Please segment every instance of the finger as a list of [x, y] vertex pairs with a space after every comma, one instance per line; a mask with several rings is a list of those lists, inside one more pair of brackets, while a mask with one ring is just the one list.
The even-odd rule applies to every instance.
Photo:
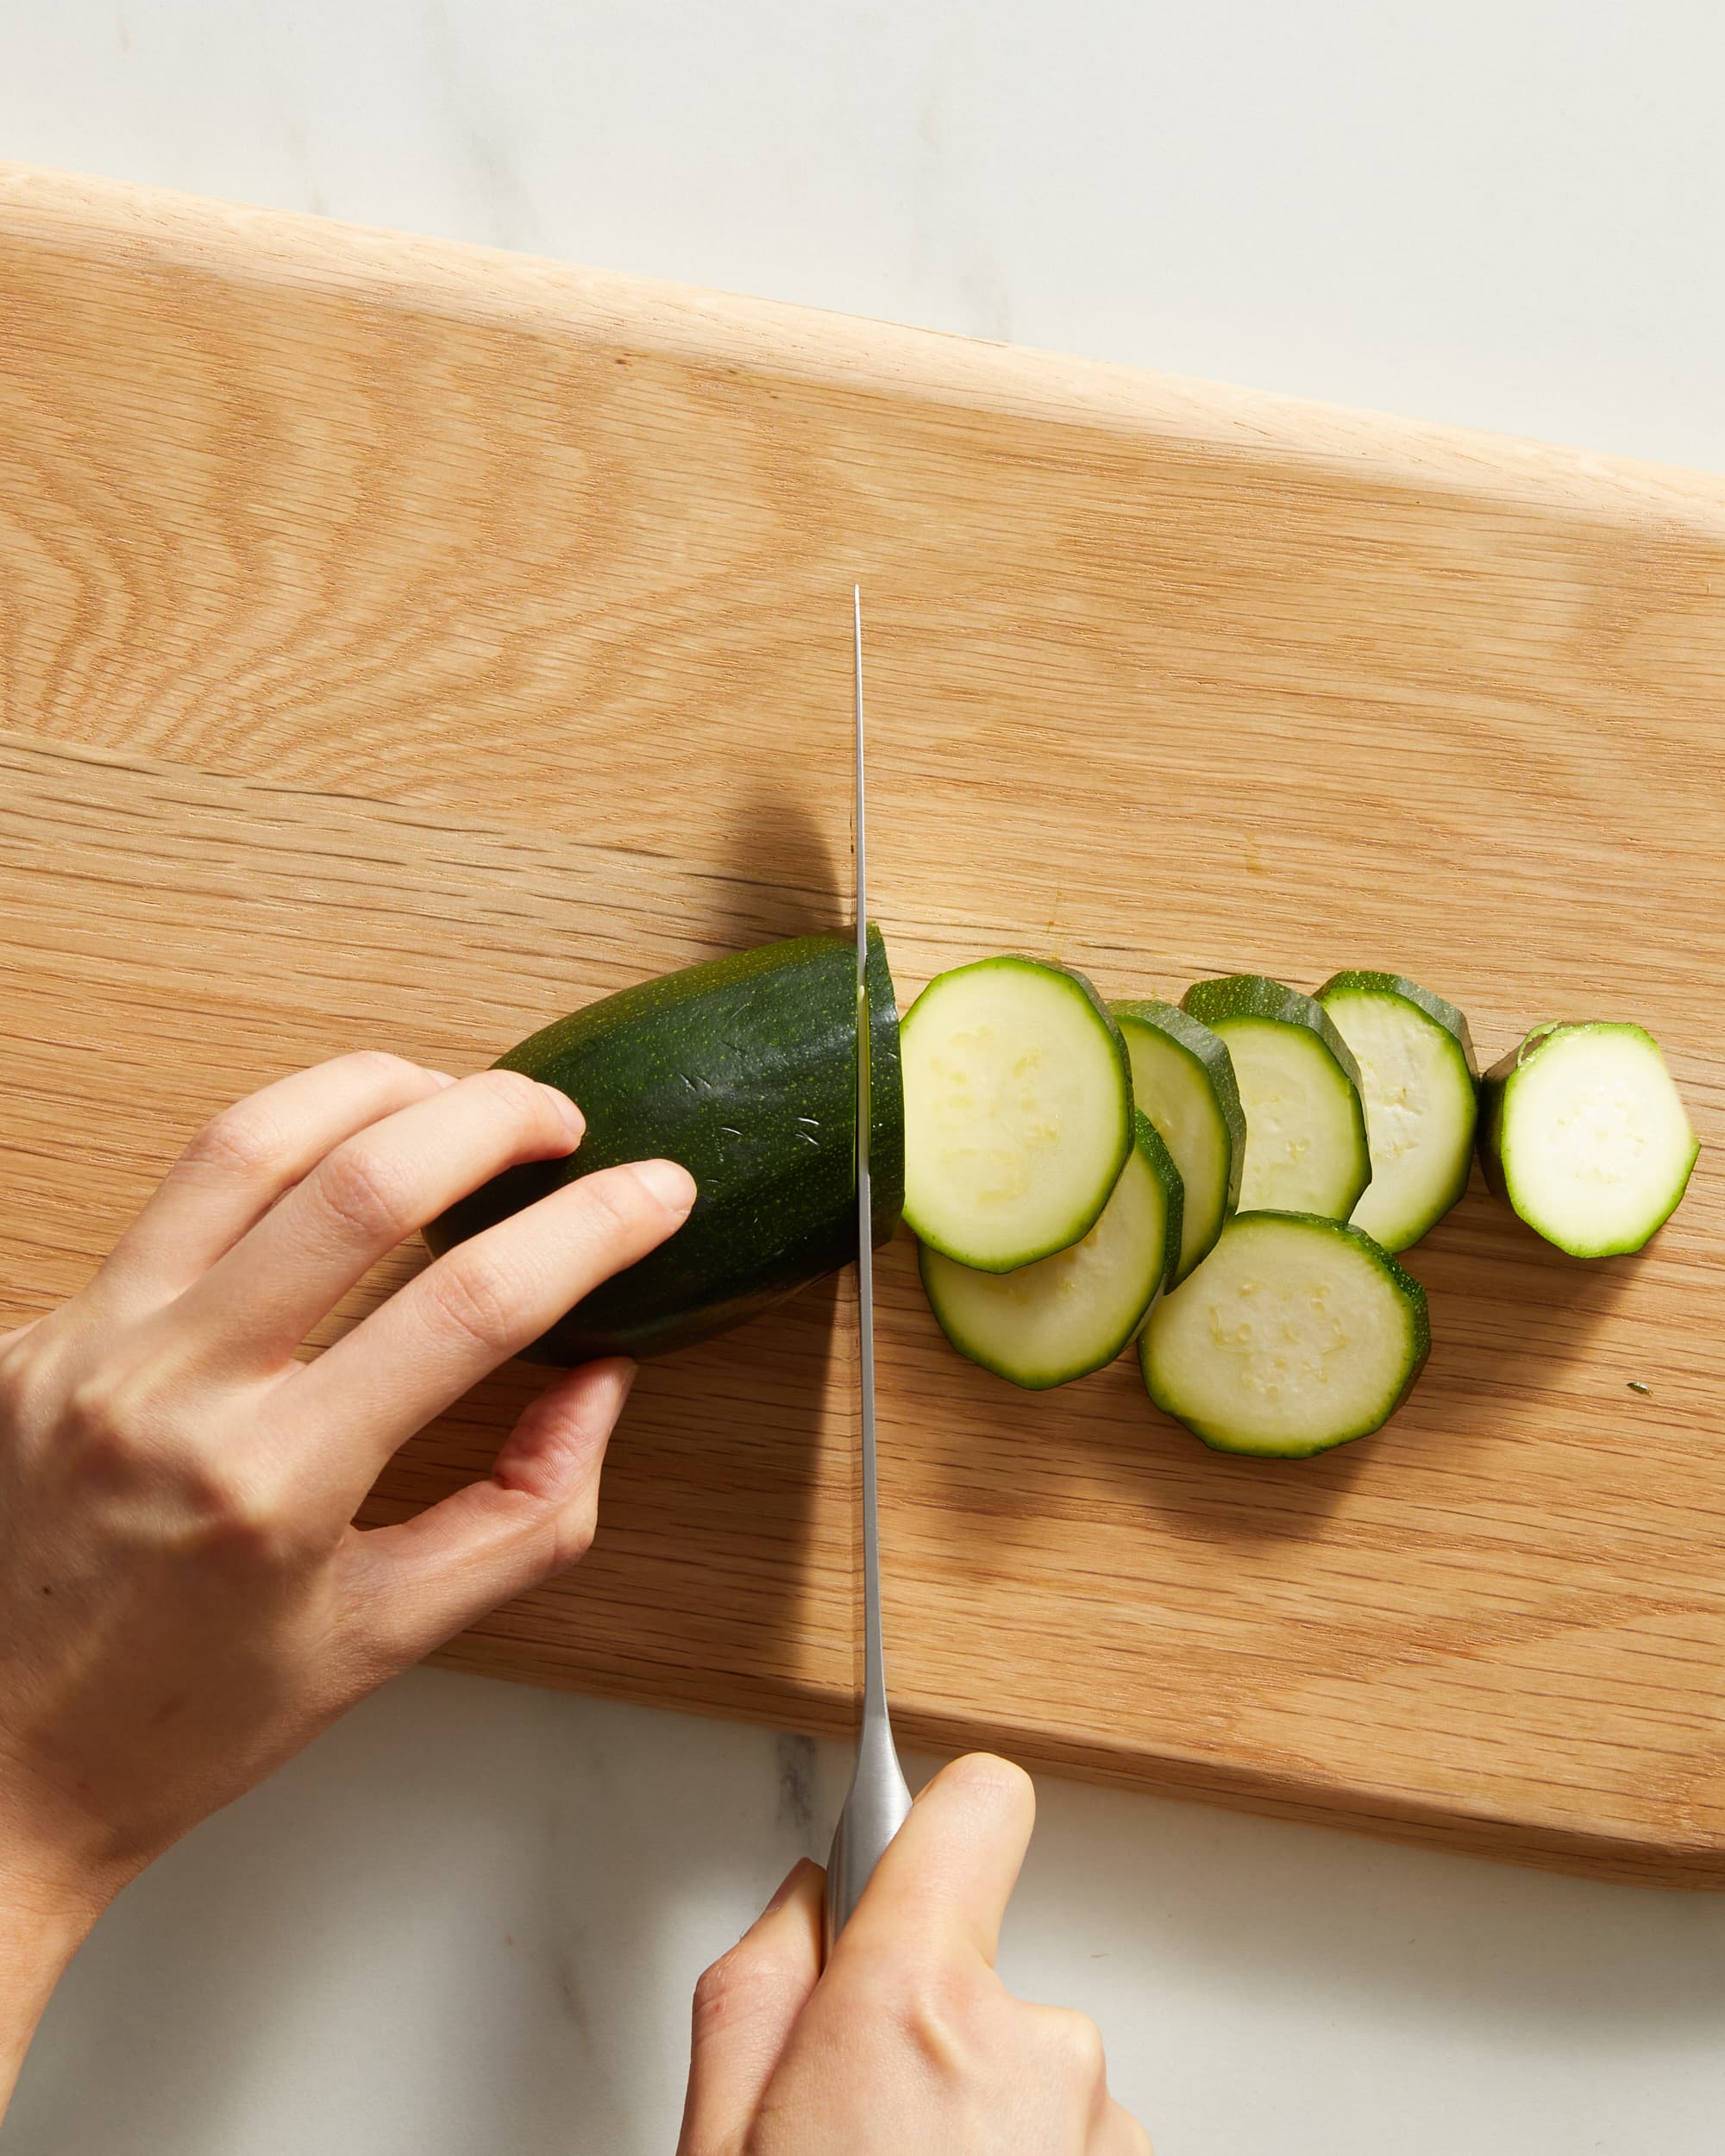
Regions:
[[993, 1966], [1000, 1925], [1031, 1837], [1035, 1808], [1032, 1784], [1021, 1769], [992, 1755], [973, 1754], [952, 1763], [926, 1785], [879, 1863], [834, 1950], [833, 1959], [895, 1952], [908, 1939], [936, 1954], [970, 1948]]
[[564, 1094], [512, 1071], [492, 1070], [480, 1074], [361, 1130], [328, 1153], [303, 1180], [182, 1298], [178, 1315], [203, 1332], [225, 1361], [255, 1369], [279, 1367], [317, 1323], [380, 1258], [458, 1199], [510, 1165], [568, 1154], [579, 1142], [584, 1126], [579, 1112]]
[[674, 1162], [650, 1162], [600, 1170], [575, 1181], [446, 1253], [314, 1363], [295, 1369], [275, 1396], [287, 1440], [325, 1460], [337, 1441], [355, 1504], [385, 1460], [411, 1435], [497, 1365], [530, 1344], [600, 1282], [645, 1256], [682, 1224], [694, 1197], [694, 1180]]
[[454, 1084], [454, 1080], [384, 1052], [362, 1050], [295, 1073], [225, 1108], [196, 1135], [110, 1254], [92, 1286], [104, 1294], [137, 1305], [157, 1306], [182, 1293], [239, 1241], [280, 1197], [335, 1147], [377, 1120]]
[[399, 1525], [356, 1534], [352, 1542], [352, 1589], [361, 1626], [391, 1668], [406, 1666], [497, 1607], [574, 1563], [591, 1545], [596, 1522], [599, 1474], [607, 1442], [637, 1373], [633, 1363], [616, 1358], [583, 1366], [562, 1378], [526, 1409], [499, 1453], [492, 1474]]
[[805, 1859], [792, 1871], [743, 1939], [701, 1976], [694, 1995], [690, 2076], [677, 2156], [738, 2156], [796, 2022], [819, 1979], [825, 1872]]

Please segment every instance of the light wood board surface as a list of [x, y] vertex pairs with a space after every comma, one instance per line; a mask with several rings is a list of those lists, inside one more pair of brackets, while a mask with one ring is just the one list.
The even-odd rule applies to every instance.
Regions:
[[[922, 1306], [906, 1241], [884, 1254], [880, 1316], [885, 1614], [900, 1733], [1091, 1777], [1635, 1881], [1725, 1885], [1725, 1335], [1718, 1300], [1725, 937], [1725, 481], [15, 167], [0, 167], [0, 1323], [75, 1288], [187, 1135], [218, 1104], [295, 1064], [369, 1043], [465, 1071], [564, 1009], [679, 963], [846, 918], [849, 586], [864, 585], [870, 680], [873, 890], [903, 998], [960, 959], [1017, 947], [1082, 964], [1111, 995], [1176, 994], [1197, 975], [1258, 969], [1308, 987], [1343, 965], [1396, 968], [1462, 1004], [1488, 1059], [1547, 1017], [1633, 1017], [1660, 1037], [1706, 1147], [1685, 1206], [1643, 1257], [1584, 1266], [1551, 1251], [1475, 1190], [1408, 1261], [1431, 1292], [1434, 1352], [1420, 1390], [1388, 1432], [1309, 1463], [1225, 1460], [1151, 1410], [1131, 1360], [1055, 1395], [1024, 1396], [952, 1355]], [[608, 1469], [598, 1545], [580, 1568], [453, 1645], [460, 1667], [827, 1732], [852, 1717], [854, 1340], [848, 1279], [643, 1376]], [[373, 1500], [384, 1519], [479, 1471], [536, 1376], [510, 1368], [404, 1454]], [[337, 1322], [422, 1262], [405, 1252]]]

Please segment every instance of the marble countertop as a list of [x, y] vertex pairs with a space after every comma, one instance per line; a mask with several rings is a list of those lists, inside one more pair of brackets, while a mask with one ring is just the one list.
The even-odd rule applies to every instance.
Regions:
[[[572, 0], [17, 0], [0, 12], [0, 154], [1711, 467], [1725, 467], [1725, 14], [1710, 0], [1452, 0], [1435, 9], [1350, 0], [875, 0], [875, 5]], [[266, 1788], [204, 1827], [127, 1893], [73, 1967], [27, 2070], [5, 2147], [19, 2156], [669, 2156], [681, 2098], [688, 1989], [800, 1853], [823, 1851], [847, 1765], [835, 1748], [763, 1732], [420, 1671], [367, 1705]], [[1092, 2012], [1107, 2036], [1116, 2088], [1174, 2156], [1714, 2156], [1725, 2118], [1725, 1901], [1585, 1883], [1045, 1781], [1040, 1826], [1003, 1952], [1009, 1982]]]

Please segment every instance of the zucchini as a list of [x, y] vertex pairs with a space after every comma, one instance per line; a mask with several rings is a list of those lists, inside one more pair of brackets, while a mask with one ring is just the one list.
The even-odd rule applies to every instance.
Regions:
[[1028, 1266], [1004, 1274], [967, 1268], [925, 1244], [919, 1255], [923, 1283], [934, 1315], [952, 1346], [978, 1364], [1028, 1389], [1044, 1389], [1086, 1375], [1112, 1362], [1139, 1329], [1159, 1292], [1171, 1282], [1181, 1249], [1182, 1186], [1179, 1169], [1154, 1126], [1141, 1112], [1135, 1118], [1135, 1145], [1096, 1224], [1079, 1241]]
[[1339, 1031], [1314, 1000], [1263, 976], [1235, 975], [1195, 983], [1183, 1000], [1183, 1008], [1222, 1037], [1232, 1057], [1246, 1125], [1245, 1162], [1238, 1204], [1246, 1210], [1271, 1209], [1348, 1219], [1372, 1177], [1358, 1065]]
[[[425, 1233], [438, 1253], [584, 1174], [640, 1157], [673, 1156], [693, 1174], [699, 1194], [687, 1220], [670, 1241], [595, 1290], [527, 1352], [531, 1359], [569, 1365], [605, 1355], [662, 1355], [731, 1328], [856, 1256], [855, 1150], [858, 1010], [855, 942], [830, 936], [770, 943], [630, 987], [557, 1021], [513, 1048], [498, 1064], [560, 1087], [582, 1107], [587, 1132], [572, 1157], [512, 1167], [449, 1208]], [[888, 1241], [900, 1218], [903, 1188], [903, 1116], [896, 1002], [883, 942], [871, 924], [868, 945], [874, 1241]]]
[[901, 1028], [905, 1119], [905, 1218], [921, 1241], [962, 1264], [994, 1273], [1017, 1269], [1078, 1241], [1095, 1224], [1133, 1145], [1130, 1068], [1121, 1033], [1087, 978], [1070, 969], [1014, 956], [970, 963], [936, 977], [916, 1000]]
[[1217, 1033], [1177, 1006], [1154, 999], [1112, 1004], [1111, 1009], [1128, 1047], [1134, 1105], [1149, 1118], [1164, 1141], [1182, 1176], [1184, 1197], [1182, 1238], [1176, 1278], [1184, 1279], [1210, 1250], [1238, 1203], [1245, 1151], [1246, 1127], [1229, 1050]]
[[1147, 1390], [1154, 1402], [1215, 1451], [1281, 1457], [1308, 1457], [1377, 1430], [1402, 1402], [1426, 1362], [1430, 1339], [1425, 1292], [1388, 1252], [1356, 1226], [1316, 1215], [1260, 1212], [1237, 1213], [1210, 1255], [1187, 1282], [1158, 1305], [1140, 1339], [1140, 1363]]
[[1402, 976], [1365, 970], [1335, 974], [1315, 996], [1352, 1053], [1359, 1069], [1371, 1163], [1371, 1181], [1351, 1214], [1352, 1220], [1393, 1253], [1415, 1244], [1462, 1197], [1470, 1175], [1477, 1119], [1477, 1067], [1465, 1018], [1456, 1007]]
[[1700, 1147], [1655, 1040], [1640, 1025], [1580, 1020], [1538, 1027], [1484, 1075], [1478, 1148], [1488, 1185], [1537, 1233], [1574, 1257], [1592, 1257], [1639, 1250], [1675, 1209], [1684, 1194]]

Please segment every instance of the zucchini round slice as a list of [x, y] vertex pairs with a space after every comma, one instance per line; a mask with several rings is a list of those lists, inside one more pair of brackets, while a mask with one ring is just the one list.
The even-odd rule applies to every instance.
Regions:
[[1261, 976], [1225, 976], [1194, 984], [1183, 1000], [1183, 1007], [1222, 1037], [1231, 1055], [1246, 1125], [1245, 1162], [1238, 1204], [1243, 1208], [1308, 1213], [1346, 1220], [1371, 1181], [1372, 1172], [1358, 1065], [1339, 1031], [1314, 999]]
[[1367, 1435], [1393, 1414], [1417, 1377], [1430, 1349], [1425, 1291], [1389, 1254], [1357, 1227], [1320, 1216], [1264, 1212], [1236, 1214], [1212, 1252], [1188, 1281], [1157, 1307], [1140, 1339], [1140, 1363], [1153, 1402], [1216, 1451], [1270, 1457], [1303, 1458]]
[[1317, 991], [1316, 998], [1357, 1059], [1364, 1104], [1373, 1178], [1350, 1217], [1391, 1253], [1404, 1250], [1418, 1241], [1462, 1197], [1470, 1175], [1477, 1116], [1477, 1067], [1465, 1018], [1456, 1007], [1402, 976], [1357, 970], [1339, 973]]
[[1149, 1117], [1173, 1156], [1184, 1184], [1183, 1222], [1176, 1279], [1184, 1279], [1213, 1246], [1238, 1203], [1245, 1159], [1246, 1127], [1229, 1051], [1220, 1037], [1179, 1007], [1154, 999], [1114, 1003], [1111, 1007], [1128, 1048], [1135, 1107]]
[[1478, 1150], [1488, 1183], [1539, 1235], [1571, 1255], [1588, 1258], [1639, 1250], [1676, 1208], [1685, 1190], [1700, 1146], [1655, 1041], [1643, 1028], [1632, 1025], [1581, 1020], [1539, 1027], [1484, 1075]]
[[928, 983], [900, 1028], [906, 1122], [906, 1219], [922, 1242], [966, 1266], [995, 1273], [1017, 1269], [1080, 1240], [1097, 1220], [1132, 1147], [1133, 1126], [1129, 1064], [1120, 1031], [1087, 978], [1070, 968], [1017, 956], [1000, 956], [953, 969]]
[[[667, 1244], [599, 1287], [528, 1351], [530, 1359], [573, 1364], [609, 1354], [661, 1355], [731, 1328], [856, 1257], [857, 1006], [855, 943], [846, 937], [812, 937], [759, 947], [630, 987], [544, 1028], [501, 1057], [499, 1064], [560, 1087], [582, 1107], [587, 1132], [572, 1156], [512, 1167], [460, 1201], [424, 1231], [437, 1254], [582, 1175], [623, 1162], [658, 1156], [679, 1159], [694, 1175], [699, 1191], [692, 1214]], [[896, 1001], [883, 943], [871, 924], [868, 946], [874, 1241], [889, 1240], [899, 1218], [903, 1187], [903, 1129]]]
[[1135, 1119], [1135, 1144], [1098, 1221], [1080, 1241], [1032, 1264], [1006, 1274], [965, 1268], [925, 1244], [919, 1254], [922, 1279], [932, 1311], [950, 1344], [974, 1362], [1027, 1389], [1044, 1389], [1084, 1376], [1112, 1361], [1133, 1337], [1176, 1265], [1180, 1247], [1182, 1196], [1180, 1172], [1152, 1124], [1140, 1112]]

